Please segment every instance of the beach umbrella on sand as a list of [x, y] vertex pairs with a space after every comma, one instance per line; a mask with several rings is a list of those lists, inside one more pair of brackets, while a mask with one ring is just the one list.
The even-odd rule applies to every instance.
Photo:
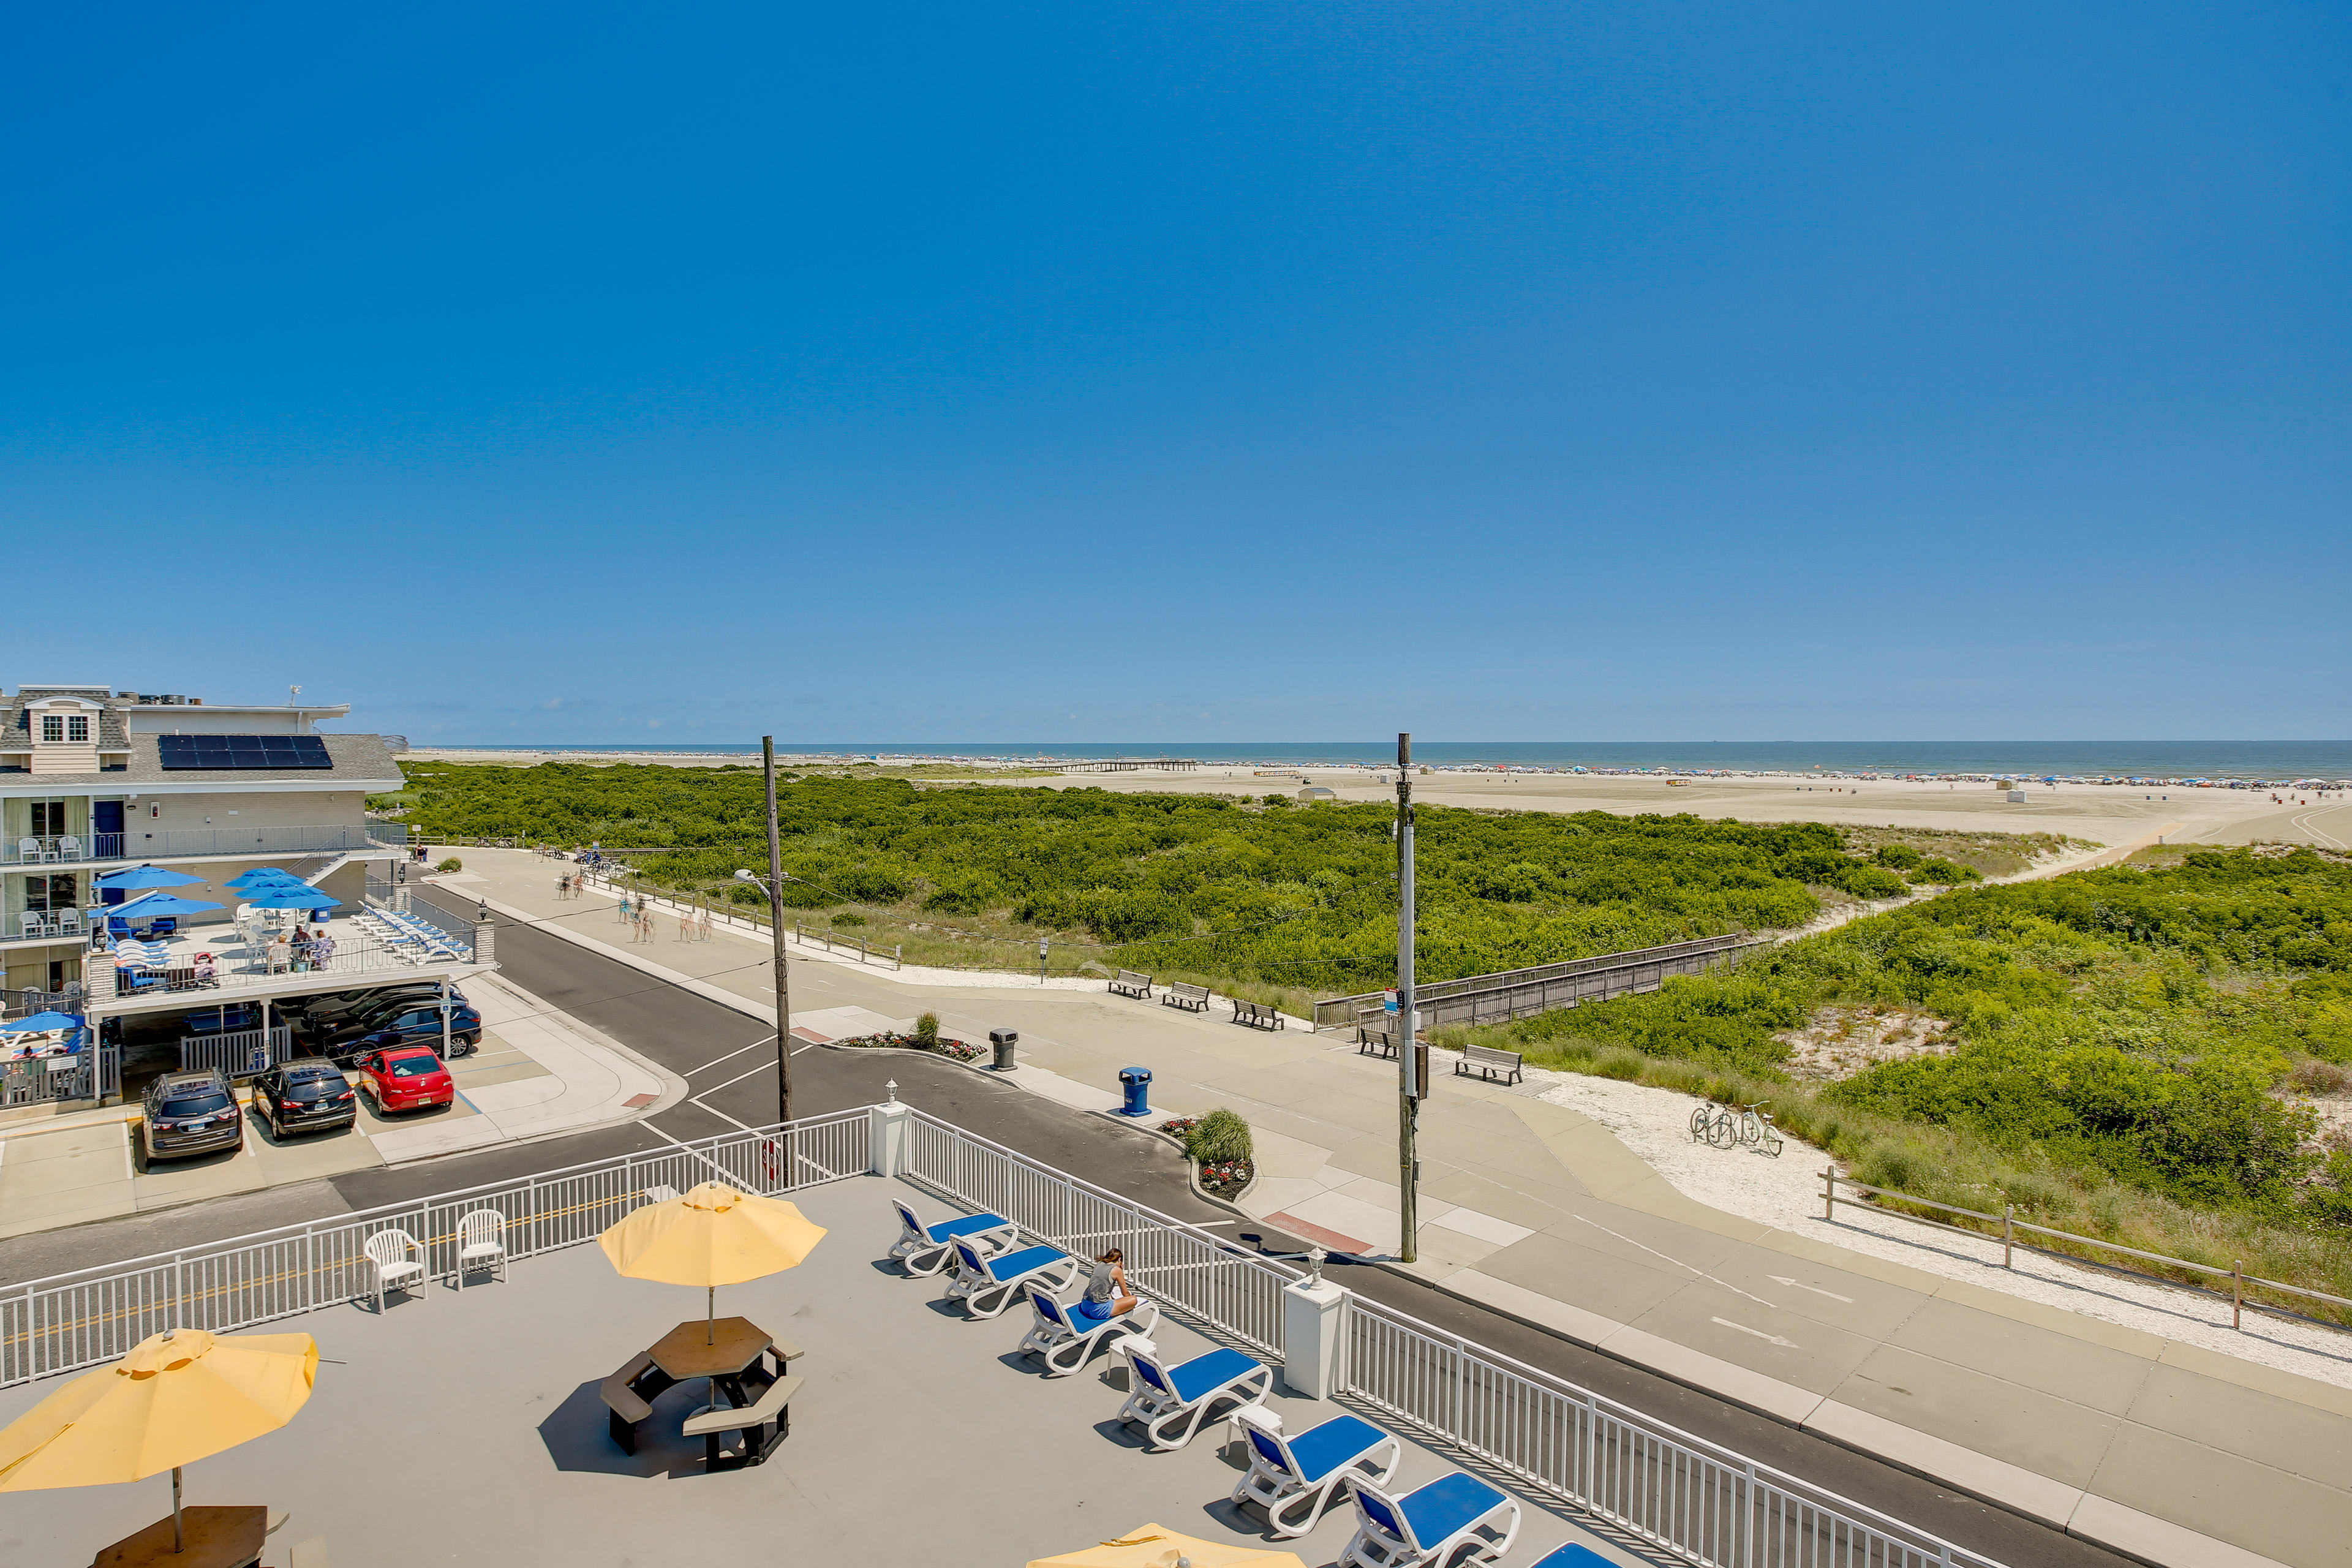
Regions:
[[1027, 1568], [1175, 1568], [1180, 1561], [1197, 1568], [1305, 1568], [1294, 1552], [1204, 1541], [1169, 1531], [1156, 1524], [1145, 1524], [1119, 1538], [1062, 1555], [1030, 1562]]
[[162, 888], [202, 884], [203, 879], [178, 873], [148, 863], [100, 876], [92, 882], [95, 888], [106, 890], [123, 890]]
[[707, 1316], [715, 1340], [715, 1290], [718, 1286], [748, 1282], [798, 1266], [827, 1233], [787, 1201], [746, 1194], [718, 1182], [700, 1184], [681, 1197], [641, 1207], [602, 1234], [599, 1244], [618, 1272], [625, 1277], [707, 1289]]
[[315, 1342], [309, 1334], [218, 1336], [198, 1330], [166, 1331], [142, 1342], [119, 1363], [73, 1380], [0, 1431], [0, 1492], [124, 1483], [172, 1471], [175, 1552], [184, 1548], [181, 1522], [182, 1467], [285, 1426], [310, 1395], [320, 1358]]

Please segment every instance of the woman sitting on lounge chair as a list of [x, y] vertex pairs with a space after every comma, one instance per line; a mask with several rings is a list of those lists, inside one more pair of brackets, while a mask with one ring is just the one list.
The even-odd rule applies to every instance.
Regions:
[[1084, 1297], [1069, 1309], [1071, 1315], [1090, 1323], [1101, 1323], [1114, 1317], [1130, 1312], [1138, 1306], [1138, 1300], [1129, 1288], [1123, 1270], [1123, 1251], [1114, 1247], [1097, 1258]]

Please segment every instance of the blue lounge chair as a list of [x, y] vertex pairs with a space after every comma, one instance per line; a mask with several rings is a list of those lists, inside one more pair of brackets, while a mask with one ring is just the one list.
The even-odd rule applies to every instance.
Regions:
[[1058, 1281], [1044, 1287], [1057, 1294], [1071, 1288], [1078, 1275], [1078, 1264], [1068, 1255], [1050, 1247], [1035, 1246], [983, 1258], [971, 1241], [959, 1238], [950, 1244], [958, 1260], [957, 1278], [948, 1289], [949, 1300], [961, 1299], [968, 1316], [980, 1320], [998, 1316], [1033, 1280], [1042, 1283], [1050, 1276], [1059, 1273]]
[[1070, 1375], [1082, 1368], [1100, 1344], [1121, 1334], [1146, 1335], [1157, 1325], [1157, 1303], [1142, 1300], [1129, 1313], [1109, 1317], [1097, 1324], [1076, 1315], [1070, 1308], [1034, 1284], [1027, 1289], [1034, 1321], [1016, 1350], [1016, 1354], [1039, 1354], [1047, 1377]]
[[1242, 1418], [1249, 1445], [1249, 1469], [1231, 1496], [1234, 1503], [1255, 1502], [1262, 1508], [1276, 1536], [1288, 1539], [1308, 1534], [1343, 1488], [1359, 1482], [1384, 1486], [1392, 1479], [1402, 1456], [1400, 1440], [1352, 1415], [1335, 1417], [1292, 1436], [1282, 1433], [1274, 1419], [1255, 1414]]
[[1272, 1369], [1235, 1351], [1222, 1348], [1171, 1367], [1163, 1363], [1155, 1344], [1146, 1337], [1129, 1335], [1116, 1347], [1129, 1362], [1129, 1395], [1115, 1419], [1142, 1423], [1151, 1449], [1169, 1452], [1185, 1446], [1215, 1404], [1224, 1400], [1237, 1406], [1261, 1405], [1271, 1391]]
[[1532, 1568], [1616, 1568], [1605, 1558], [1579, 1543], [1570, 1542], [1559, 1547], [1534, 1564]]
[[[1458, 1470], [1397, 1498], [1365, 1483], [1353, 1489], [1360, 1528], [1337, 1563], [1339, 1568], [1454, 1568], [1456, 1563], [1497, 1561], [1507, 1552], [1520, 1524], [1520, 1504], [1497, 1488]], [[1498, 1518], [1506, 1520], [1498, 1540], [1491, 1528]]]
[[901, 1223], [901, 1236], [888, 1254], [900, 1261], [907, 1274], [922, 1278], [936, 1274], [952, 1259], [952, 1243], [959, 1239], [970, 1240], [983, 1256], [1006, 1249], [1017, 1237], [1013, 1224], [993, 1213], [969, 1215], [924, 1227], [908, 1205], [893, 1198], [892, 1205]]

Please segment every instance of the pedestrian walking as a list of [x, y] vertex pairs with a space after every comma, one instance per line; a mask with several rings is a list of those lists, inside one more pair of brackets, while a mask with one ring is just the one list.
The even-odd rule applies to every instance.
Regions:
[[706, 906], [699, 910], [698, 921], [698, 940], [708, 941], [711, 931], [711, 918], [709, 909]]

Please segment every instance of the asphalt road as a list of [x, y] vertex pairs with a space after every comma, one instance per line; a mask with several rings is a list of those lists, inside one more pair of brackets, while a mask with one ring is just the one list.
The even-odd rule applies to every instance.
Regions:
[[[497, 941], [501, 970], [520, 987], [686, 1078], [696, 1095], [645, 1121], [401, 1167], [371, 1169], [257, 1194], [0, 1241], [0, 1281], [32, 1279], [636, 1151], [772, 1121], [777, 1101], [771, 1033], [759, 1021], [531, 927], [499, 919]], [[1376, 1267], [1334, 1267], [1333, 1276], [1365, 1295], [1741, 1453], [2019, 1568], [2116, 1568], [2127, 1560], [1864, 1456]], [[793, 1056], [794, 1108], [802, 1116], [875, 1103], [894, 1079], [901, 1099], [967, 1130], [1188, 1221], [1262, 1236], [1266, 1251], [1302, 1252], [1304, 1244], [1196, 1197], [1171, 1145], [1100, 1117], [1078, 1113], [950, 1063], [801, 1047]]]

